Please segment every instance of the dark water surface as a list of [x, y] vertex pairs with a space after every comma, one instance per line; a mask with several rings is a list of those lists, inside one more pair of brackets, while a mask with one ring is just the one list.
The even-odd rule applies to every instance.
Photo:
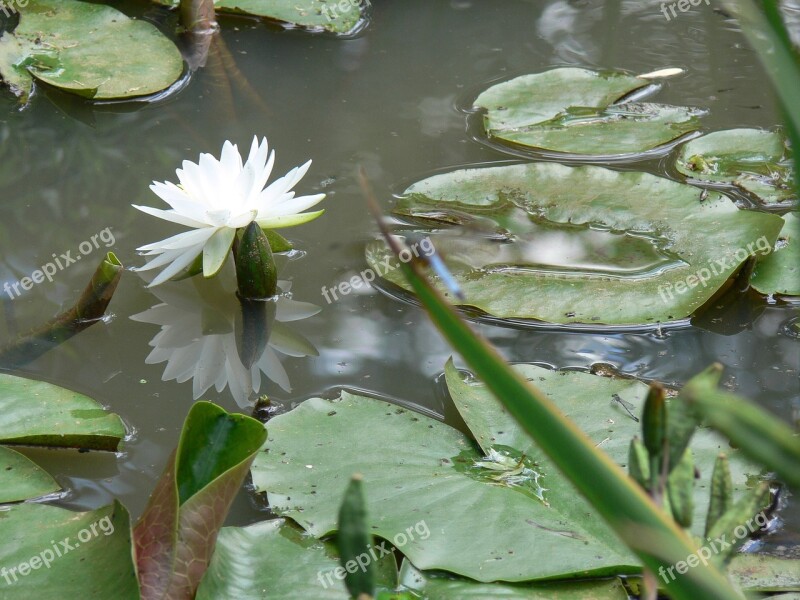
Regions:
[[[386, 209], [405, 184], [442, 168], [507, 160], [509, 156], [475, 140], [462, 108], [489, 82], [560, 66], [625, 69], [637, 74], [678, 65], [688, 73], [668, 83], [657, 101], [709, 108], [707, 128], [771, 127], [780, 122], [765, 74], [733, 22], [711, 1], [667, 22], [657, 1], [375, 0], [371, 25], [354, 40], [284, 30], [252, 20], [222, 18], [223, 52], [213, 55], [178, 94], [155, 104], [88, 106], [40, 91], [21, 113], [6, 92], [0, 101], [0, 280], [13, 281], [110, 226], [116, 253], [126, 266], [143, 264], [134, 248], [175, 234], [181, 229], [138, 212], [130, 203], [163, 206], [147, 187], [152, 180], [175, 180], [175, 167], [205, 151], [218, 155], [224, 139], [248, 147], [253, 135], [266, 135], [277, 152], [276, 174], [312, 158], [313, 167], [297, 188], [299, 194], [327, 191], [324, 217], [287, 233], [305, 255], [287, 263], [280, 277], [291, 281], [294, 300], [321, 305], [322, 313], [288, 325], [318, 348], [318, 358], [281, 357], [292, 391], [264, 380], [260, 389], [284, 408], [337, 387], [347, 387], [400, 400], [459, 424], [435, 380], [452, 352], [418, 309], [372, 290], [361, 290], [328, 305], [320, 292], [364, 270], [363, 246], [375, 233], [355, 179], [357, 165], [365, 165]], [[26, 452], [73, 491], [61, 504], [86, 510], [120, 498], [137, 518], [176, 441], [193, 397], [192, 382], [162, 381], [165, 364], [145, 364], [159, 326], [130, 319], [160, 302], [136, 274], [126, 273], [111, 305], [111, 318], [14, 372], [48, 380], [90, 395], [121, 415], [134, 432], [120, 456], [30, 450]], [[792, 421], [800, 408], [800, 343], [783, 330], [797, 309], [744, 294], [687, 328], [657, 333], [603, 333], [516, 329], [482, 324], [477, 327], [513, 361], [582, 368], [605, 362], [628, 374], [679, 384], [715, 360], [725, 365], [725, 385]], [[7, 338], [46, 320], [76, 299], [105, 248], [100, 249], [14, 300], [5, 297], [1, 333]], [[768, 550], [797, 543], [800, 521], [791, 505], [781, 513], [786, 525], [763, 543]], [[242, 492], [227, 522], [242, 525], [264, 517]], [[234, 411], [238, 405], [228, 388], [217, 394], [213, 386], [201, 396]], [[120, 2], [120, 9], [164, 24], [163, 11]], [[665, 173], [664, 160], [654, 159], [636, 166]], [[175, 309], [176, 319], [192, 312], [191, 300]], [[236, 66], [237, 75], [226, 78], [218, 65]]]

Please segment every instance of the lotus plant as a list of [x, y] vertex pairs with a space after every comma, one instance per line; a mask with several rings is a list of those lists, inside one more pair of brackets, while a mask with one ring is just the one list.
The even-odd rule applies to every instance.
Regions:
[[267, 185], [275, 160], [275, 151], [269, 152], [267, 140], [254, 138], [247, 159], [244, 163], [236, 145], [227, 140], [223, 145], [220, 158], [204, 153], [200, 155], [198, 163], [184, 161], [181, 168], [176, 170], [179, 183], [155, 182], [149, 187], [172, 208], [166, 210], [145, 206], [132, 205], [145, 213], [192, 229], [160, 241], [142, 246], [137, 250], [147, 256], [149, 262], [138, 270], [147, 270], [165, 267], [150, 283], [150, 287], [163, 283], [190, 266], [202, 255], [202, 272], [206, 278], [214, 276], [221, 269], [234, 245], [237, 230], [255, 222], [263, 229], [290, 227], [311, 221], [321, 215], [324, 211], [302, 212], [324, 200], [325, 194], [308, 195], [296, 197], [292, 189], [307, 172], [311, 164], [310, 160]]

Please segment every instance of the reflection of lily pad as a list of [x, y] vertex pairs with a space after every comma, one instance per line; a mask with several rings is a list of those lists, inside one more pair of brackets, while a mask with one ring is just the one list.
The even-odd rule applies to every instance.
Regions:
[[[266, 598], [272, 600], [304, 598], [319, 600], [344, 600], [348, 595], [343, 580], [334, 575], [339, 563], [334, 545], [329, 542], [321, 542], [304, 534], [302, 530], [282, 518], [243, 527], [226, 527], [221, 529], [209, 567], [197, 591], [196, 600], [215, 600], [225, 598], [249, 599]], [[378, 586], [393, 590], [396, 584], [397, 572], [393, 555], [387, 555], [376, 562]]]
[[0, 40], [0, 75], [25, 100], [35, 79], [72, 93], [96, 99], [125, 98], [148, 95], [166, 89], [182, 75], [183, 60], [176, 46], [148, 21], [131, 19], [111, 7], [72, 0], [31, 0], [24, 5], [17, 3], [21, 20], [13, 33], [5, 33]]
[[696, 180], [731, 183], [750, 192], [766, 204], [790, 203], [794, 198], [792, 161], [784, 136], [776, 132], [753, 129], [734, 129], [714, 132], [690, 141], [682, 149], [676, 163], [678, 171]]
[[775, 251], [760, 262], [757, 266], [751, 281], [752, 286], [761, 293], [768, 294], [777, 294], [791, 296], [800, 296], [800, 218], [797, 213], [789, 213], [783, 217], [785, 224], [780, 233]]
[[[336, 33], [350, 33], [357, 29], [364, 18], [365, 12], [369, 4], [366, 0], [215, 0], [215, 7], [218, 13], [241, 14], [266, 18], [290, 25], [314, 30], [319, 29]], [[169, 6], [178, 6], [180, 0], [153, 0], [158, 3]]]
[[[534, 319], [548, 323], [638, 325], [679, 320], [694, 314], [720, 289], [748, 256], [762, 252], [773, 245], [783, 222], [775, 215], [739, 210], [726, 197], [712, 191], [704, 200], [699, 189], [644, 173], [619, 172], [593, 166], [569, 167], [554, 163], [538, 163], [496, 167], [468, 169], [437, 175], [411, 185], [394, 213], [430, 222], [455, 221], [470, 224], [456, 238], [434, 238], [467, 298], [461, 303], [501, 318]], [[382, 263], [389, 252], [381, 241], [367, 246], [367, 262], [390, 282], [408, 289], [401, 271], [384, 269]], [[588, 233], [606, 236], [595, 241]]]
[[0, 446], [0, 503], [16, 502], [45, 495], [59, 490], [61, 488], [52, 477], [25, 456], [9, 448]]
[[648, 80], [619, 72], [598, 72], [577, 68], [559, 68], [541, 73], [525, 75], [490, 87], [476, 98], [473, 105], [485, 109], [484, 126], [489, 137], [518, 146], [584, 155], [618, 155], [643, 152], [659, 147], [696, 130], [702, 111], [692, 108], [624, 100], [628, 95], [651, 86], [654, 92], [658, 88]]
[[[638, 569], [638, 563], [597, 514], [481, 385], [463, 383], [451, 363], [447, 368], [448, 387], [467, 424], [483, 450], [477, 450], [472, 440], [445, 424], [391, 404], [342, 392], [339, 400], [310, 399], [292, 411], [271, 420], [267, 444], [252, 468], [255, 488], [267, 492], [271, 508], [279, 514], [293, 519], [318, 538], [334, 531], [338, 504], [351, 473], [361, 472], [374, 535], [393, 542], [420, 569], [444, 569], [481, 581], [520, 581], [543, 578], [629, 573]], [[625, 465], [630, 440], [641, 427], [611, 400], [615, 392], [640, 411], [648, 387], [638, 381], [603, 378], [583, 373], [563, 373], [525, 365], [517, 369], [532, 379], [616, 461]], [[486, 462], [485, 455], [500, 448], [515, 450], [543, 473], [541, 483], [548, 506], [516, 481], [491, 480], [478, 465]], [[716, 454], [725, 442], [710, 432], [699, 432], [693, 444], [702, 476], [708, 480]], [[733, 478], [736, 489], [741, 491], [745, 477], [743, 462], [732, 456]], [[701, 497], [708, 489], [697, 492], [697, 513], [706, 509]]]

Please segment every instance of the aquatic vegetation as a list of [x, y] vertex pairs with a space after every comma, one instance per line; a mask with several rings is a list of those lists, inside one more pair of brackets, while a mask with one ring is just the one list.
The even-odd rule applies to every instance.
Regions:
[[[777, 215], [739, 210], [726, 196], [644, 173], [620, 172], [593, 166], [568, 167], [555, 163], [530, 163], [517, 165], [464, 169], [429, 177], [408, 187], [394, 210], [395, 215], [435, 227], [453, 218], [464, 234], [457, 238], [460, 248], [444, 235], [431, 235], [466, 297], [457, 303], [505, 319], [533, 319], [549, 323], [653, 326], [687, 318], [699, 311], [751, 255], [760, 258], [769, 253], [783, 223]], [[376, 241], [366, 247], [367, 262], [374, 268], [390, 257], [385, 244]], [[575, 264], [547, 264], [541, 256], [553, 253], [561, 246], [570, 251]], [[599, 244], [581, 240], [577, 234], [590, 228], [612, 233]], [[410, 286], [399, 269], [379, 271], [386, 280], [407, 290]], [[643, 241], [658, 254], [653, 258], [638, 247]], [[637, 252], [642, 255], [639, 266], [634, 263]], [[618, 254], [621, 267], [612, 263]]]
[[790, 205], [796, 198], [791, 154], [785, 136], [778, 132], [750, 129], [735, 129], [713, 132], [690, 141], [683, 145], [676, 161], [676, 168], [687, 177], [704, 182], [730, 183], [750, 193], [765, 205]]
[[[325, 31], [341, 34], [353, 34], [364, 25], [369, 5], [368, 0], [229, 0], [215, 0], [214, 5], [217, 12], [221, 14], [232, 15], [254, 16], [276, 21], [287, 27], [297, 27], [317, 31]], [[180, 0], [152, 0], [159, 4], [176, 7], [180, 4]]]
[[154, 490], [146, 509], [132, 531], [142, 600], [154, 600], [158, 598], [192, 598], [213, 552], [217, 534], [259, 448], [266, 438], [266, 431], [261, 423], [247, 416], [227, 413], [222, 408], [207, 402], [193, 404], [185, 422], [178, 445]]
[[660, 88], [645, 76], [639, 77], [616, 71], [597, 72], [579, 68], [565, 67], [529, 75], [525, 75], [495, 85], [480, 94], [474, 101], [475, 106], [485, 110], [484, 127], [489, 139], [522, 148], [591, 156], [613, 156], [650, 151], [695, 131], [700, 127], [699, 118], [705, 113], [702, 109], [659, 104], [640, 101]]
[[797, 213], [793, 212], [783, 216], [784, 224], [778, 237], [775, 250], [762, 261], [756, 265], [751, 282], [753, 288], [764, 294], [775, 294], [785, 296], [800, 296], [800, 219]]
[[134, 207], [148, 214], [193, 229], [160, 241], [137, 248], [149, 258], [147, 264], [138, 270], [144, 270], [165, 267], [149, 285], [154, 286], [164, 282], [188, 268], [201, 255], [204, 277], [212, 277], [222, 268], [231, 250], [237, 230], [255, 222], [264, 229], [288, 227], [308, 222], [320, 216], [324, 211], [301, 212], [323, 201], [325, 194], [296, 197], [292, 189], [305, 175], [311, 164], [310, 160], [267, 185], [275, 160], [275, 151], [269, 152], [266, 137], [260, 141], [254, 137], [247, 160], [243, 163], [237, 146], [228, 141], [223, 144], [220, 160], [207, 153], [201, 154], [198, 163], [187, 161], [176, 171], [180, 184], [154, 182], [150, 189], [172, 208], [167, 210], [135, 205]]
[[17, 3], [21, 20], [13, 33], [5, 32], [0, 39], [0, 76], [25, 103], [32, 92], [34, 81], [40, 81], [69, 93], [97, 100], [116, 98], [132, 98], [149, 95], [169, 87], [182, 76], [183, 60], [175, 44], [159, 32], [156, 27], [144, 20], [134, 20], [112, 7], [73, 0], [30, 0], [24, 4]]

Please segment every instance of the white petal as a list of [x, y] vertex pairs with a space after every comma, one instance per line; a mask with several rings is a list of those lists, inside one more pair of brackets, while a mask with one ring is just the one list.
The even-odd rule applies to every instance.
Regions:
[[250, 223], [256, 218], [257, 214], [257, 210], [251, 210], [236, 216], [230, 218], [228, 222], [228, 227], [237, 228], [244, 227]]
[[315, 219], [324, 213], [324, 210], [314, 211], [314, 212], [266, 218], [257, 220], [257, 222], [263, 229], [274, 229], [294, 226], [308, 222]]
[[208, 278], [213, 276], [221, 269], [230, 251], [233, 240], [235, 236], [236, 230], [232, 228], [225, 227], [218, 230], [210, 238], [203, 248], [203, 271], [204, 277]]
[[184, 190], [172, 183], [168, 182], [154, 182], [149, 188], [178, 213], [197, 220], [202, 220], [203, 206], [187, 194]]
[[325, 198], [325, 193], [311, 196], [301, 196], [282, 203], [278, 206], [269, 207], [266, 212], [265, 218], [277, 217], [299, 213], [319, 203]]
[[211, 227], [202, 228], [180, 233], [169, 238], [137, 248], [137, 251], [141, 252], [154, 250], [161, 251], [181, 249], [193, 245], [205, 243], [211, 235], [215, 232], [216, 228]]
[[172, 210], [164, 210], [145, 206], [131, 205], [135, 208], [141, 211], [161, 219], [189, 227], [196, 228], [207, 227], [209, 223], [199, 221], [177, 213]]
[[181, 255], [177, 258], [156, 277], [147, 287], [152, 287], [158, 285], [169, 279], [193, 262], [196, 257], [200, 254], [202, 246], [197, 245], [188, 249]]
[[242, 163], [240, 154], [237, 145], [233, 144], [229, 141], [226, 141], [223, 145], [220, 160], [222, 167], [229, 173], [233, 175], [238, 174], [242, 168]]

